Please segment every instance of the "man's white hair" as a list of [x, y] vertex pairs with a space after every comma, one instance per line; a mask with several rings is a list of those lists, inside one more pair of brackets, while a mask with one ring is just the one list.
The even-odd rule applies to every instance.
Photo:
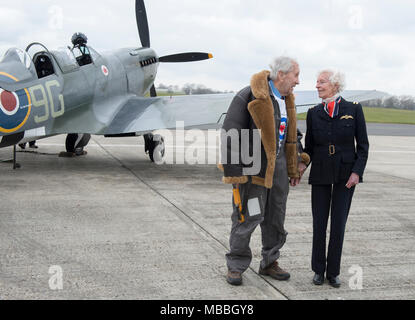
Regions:
[[319, 76], [324, 73], [326, 73], [329, 75], [329, 79], [330, 83], [336, 86], [338, 91], [337, 92], [337, 93], [341, 92], [345, 89], [346, 85], [345, 74], [337, 70], [333, 69], [324, 69], [319, 72], [318, 75]]
[[295, 65], [298, 65], [298, 63], [295, 59], [285, 56], [282, 56], [274, 58], [270, 65], [269, 65], [271, 69], [270, 77], [272, 80], [276, 80], [278, 75], [279, 70], [280, 71], [284, 73], [288, 73], [288, 72], [292, 71]]

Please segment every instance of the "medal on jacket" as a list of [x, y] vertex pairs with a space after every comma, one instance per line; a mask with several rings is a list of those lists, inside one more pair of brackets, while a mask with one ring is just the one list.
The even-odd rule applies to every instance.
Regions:
[[324, 103], [324, 109], [328, 115], [332, 118], [336, 117], [338, 115], [339, 111], [339, 106], [341, 99], [341, 97], [338, 97], [337, 99], [333, 101], [328, 103]]

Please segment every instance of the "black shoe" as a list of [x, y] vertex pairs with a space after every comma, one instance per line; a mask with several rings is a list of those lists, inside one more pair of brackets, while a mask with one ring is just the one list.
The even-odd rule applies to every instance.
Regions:
[[22, 143], [20, 145], [19, 143], [19, 147], [22, 149], [25, 149], [26, 145], [26, 143]]
[[324, 281], [324, 274], [317, 274], [317, 273], [314, 275], [313, 282], [315, 285], [323, 285]]
[[341, 285], [341, 283], [338, 277], [335, 277], [327, 276], [327, 280], [328, 280], [330, 285], [335, 288], [339, 288]]
[[232, 285], [237, 286], [241, 285], [242, 283], [242, 273], [240, 272], [236, 272], [228, 271], [227, 278], [227, 282]]

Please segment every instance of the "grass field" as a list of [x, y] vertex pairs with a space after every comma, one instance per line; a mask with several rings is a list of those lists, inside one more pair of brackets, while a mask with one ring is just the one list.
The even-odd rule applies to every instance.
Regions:
[[[364, 107], [364, 111], [366, 122], [381, 123], [409, 124], [415, 124], [415, 111], [409, 110], [401, 110], [384, 108], [380, 108]], [[306, 113], [301, 113], [303, 114], [298, 114], [298, 120], [306, 120]]]
[[[157, 96], [162, 96], [160, 97], [169, 96], [180, 96], [185, 94], [182, 93], [172, 93], [172, 94], [164, 92], [158, 92], [157, 90]], [[150, 93], [148, 93], [144, 96], [146, 97], [150, 97]]]

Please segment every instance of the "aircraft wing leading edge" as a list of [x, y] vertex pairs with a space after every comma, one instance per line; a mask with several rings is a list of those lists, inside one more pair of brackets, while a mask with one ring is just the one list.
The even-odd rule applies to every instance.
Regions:
[[[140, 134], [151, 132], [158, 129], [174, 129], [178, 126], [186, 129], [195, 128], [209, 129], [210, 128], [217, 128], [223, 114], [226, 113], [235, 94], [213, 94], [211, 95], [202, 95], [180, 96], [149, 98], [142, 98], [136, 97], [129, 100], [123, 107], [105, 131], [105, 135], [134, 132]], [[138, 115], [135, 119], [131, 119], [131, 114], [135, 113]]]
[[[219, 121], [223, 121], [224, 117], [235, 94], [213, 94], [211, 95], [202, 95], [180, 96], [152, 98], [140, 98], [136, 97], [129, 100], [119, 112], [105, 132], [105, 134], [111, 134], [135, 132], [138, 133], [147, 133], [159, 129], [175, 129], [177, 122], [182, 122], [185, 129], [194, 128], [208, 129], [221, 127]], [[377, 91], [346, 91], [341, 94], [346, 100], [361, 102], [384, 97], [388, 94]], [[314, 91], [301, 91], [296, 94], [296, 103], [298, 107], [298, 112], [301, 112], [301, 108], [306, 108], [303, 112], [307, 111], [309, 107], [319, 104], [321, 100]], [[131, 115], [137, 115], [136, 119]]]

